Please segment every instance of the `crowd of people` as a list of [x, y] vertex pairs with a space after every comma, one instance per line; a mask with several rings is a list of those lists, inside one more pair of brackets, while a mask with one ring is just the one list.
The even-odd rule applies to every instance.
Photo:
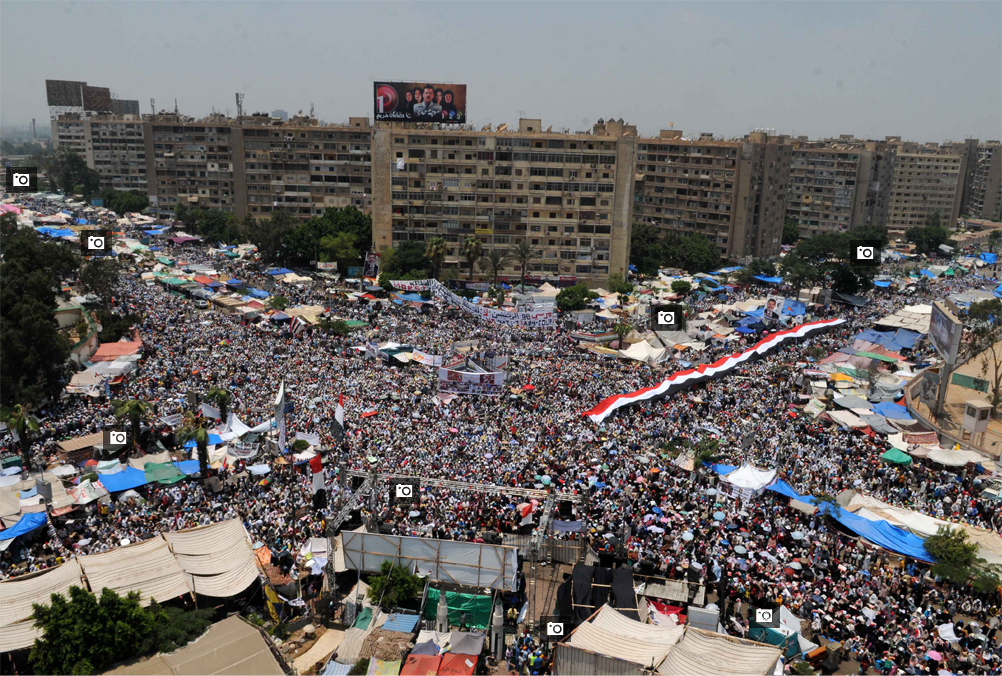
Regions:
[[[231, 411], [249, 426], [266, 421], [282, 382], [295, 406], [287, 418], [289, 442], [298, 432], [317, 434], [328, 451], [324, 464], [330, 501], [326, 510], [309, 510], [311, 477], [294, 466], [273, 464], [268, 483], [254, 476], [231, 477], [214, 493], [197, 481], [143, 487], [140, 497], [98, 503], [56, 520], [54, 533], [19, 539], [0, 556], [2, 578], [43, 569], [75, 555], [95, 553], [159, 533], [239, 517], [252, 537], [277, 552], [296, 551], [309, 537], [323, 535], [325, 524], [351, 490], [340, 468], [589, 496], [567, 519], [582, 519], [584, 532], [566, 534], [652, 575], [703, 582], [713, 590], [727, 631], [746, 634], [748, 607], [786, 605], [805, 621], [804, 634], [839, 642], [864, 673], [936, 673], [940, 667], [963, 673], [999, 673], [999, 597], [929, 577], [928, 566], [873, 549], [828, 527], [823, 517], [791, 509], [786, 498], [768, 493], [748, 501], [727, 497], [712, 487], [710, 472], [682, 470], [670, 461], [679, 447], [717, 440], [716, 462], [772, 468], [801, 495], [834, 495], [849, 487], [894, 505], [996, 531], [1002, 527], [1002, 509], [980, 497], [983, 476], [919, 461], [902, 470], [879, 461], [888, 442], [797, 413], [796, 364], [838, 351], [878, 318], [922, 298], [980, 286], [983, 280], [964, 278], [909, 296], [872, 292], [867, 307], [839, 306], [817, 309], [813, 318], [844, 317], [847, 322], [807, 340], [789, 344], [727, 376], [663, 399], [624, 408], [598, 425], [582, 414], [607, 396], [653, 385], [681, 367], [679, 354], [656, 365], [607, 358], [580, 349], [566, 328], [528, 329], [489, 324], [437, 305], [429, 311], [390, 302], [365, 303], [332, 292], [329, 284], [273, 285], [263, 266], [252, 260], [228, 261], [197, 245], [174, 246], [164, 241], [161, 254], [189, 264], [205, 264], [255, 286], [286, 295], [292, 305], [328, 305], [335, 316], [369, 322], [369, 327], [345, 337], [315, 329], [296, 334], [264, 329], [237, 316], [196, 309], [192, 302], [139, 278], [140, 267], [122, 276], [113, 301], [114, 312], [139, 315], [144, 359], [112, 396], [148, 401], [151, 425], [186, 408], [186, 393], [222, 386], [232, 394]], [[371, 517], [387, 533], [478, 541], [525, 530], [519, 495], [424, 486], [412, 502], [401, 502], [383, 490]], [[419, 364], [392, 365], [367, 357], [360, 345], [391, 340], [434, 354], [445, 354], [454, 340], [478, 340], [479, 348], [509, 356], [505, 396], [439, 397], [436, 370]], [[39, 413], [43, 421], [34, 443], [54, 463], [56, 441], [119, 425], [105, 399], [71, 395]], [[709, 346], [699, 355], [706, 363], [758, 341], [760, 334]], [[340, 442], [331, 429], [338, 401], [345, 402], [346, 437]], [[532, 645], [520, 643], [508, 661], [530, 667]], [[691, 301], [692, 312], [709, 311], [718, 298]], [[931, 352], [922, 347], [908, 356], [920, 364]], [[730, 295], [729, 303], [758, 295], [741, 290]], [[3, 450], [15, 452], [9, 435]]]

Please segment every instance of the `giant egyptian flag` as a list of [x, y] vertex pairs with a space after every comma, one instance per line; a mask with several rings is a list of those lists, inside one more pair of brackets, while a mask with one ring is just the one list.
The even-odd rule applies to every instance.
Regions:
[[787, 342], [808, 337], [818, 332], [843, 323], [845, 319], [838, 318], [817, 321], [775, 333], [768, 336], [746, 351], [722, 358], [714, 363], [701, 365], [695, 369], [684, 370], [673, 374], [660, 384], [641, 389], [631, 393], [615, 395], [607, 398], [590, 410], [583, 413], [595, 423], [599, 423], [621, 407], [677, 392], [700, 382], [726, 374], [752, 359], [765, 354], [771, 350]]

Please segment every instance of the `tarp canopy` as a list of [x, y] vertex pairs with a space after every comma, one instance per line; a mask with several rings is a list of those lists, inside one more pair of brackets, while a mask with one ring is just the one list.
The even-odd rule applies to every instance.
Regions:
[[436, 676], [439, 672], [439, 666], [441, 661], [441, 657], [437, 655], [416, 655], [412, 653], [406, 659], [400, 672], [400, 676]]
[[80, 557], [81, 566], [92, 590], [99, 590], [107, 587], [123, 596], [132, 591], [140, 592], [143, 606], [148, 605], [153, 598], [163, 602], [190, 592], [180, 565], [171, 553], [167, 543], [163, 538], [157, 537], [148, 540], [100, 553]]
[[980, 260], [988, 264], [995, 264], [997, 261], [997, 254], [993, 253], [983, 252], [979, 256]]
[[743, 464], [741, 467], [723, 477], [722, 480], [726, 481], [740, 488], [744, 488], [752, 490], [760, 490], [772, 483], [776, 476], [776, 470], [766, 470], [758, 468], [748, 464]]
[[114, 493], [142, 486], [147, 484], [146, 472], [130, 466], [119, 472], [112, 474], [102, 474], [100, 479], [102, 484], [110, 493]]
[[[466, 626], [476, 629], [486, 630], [490, 625], [493, 604], [491, 596], [467, 594], [446, 591], [446, 600], [450, 624], [459, 626], [465, 612]], [[431, 620], [435, 619], [439, 602], [440, 590], [433, 588], [429, 588], [424, 613], [425, 618]]]
[[689, 676], [693, 674], [704, 676], [770, 675], [781, 656], [781, 650], [754, 642], [704, 631], [694, 627], [689, 627], [681, 641], [669, 652], [667, 657], [657, 669], [657, 673], [666, 676]]
[[256, 560], [243, 524], [239, 519], [231, 519], [206, 526], [164, 534], [184, 574], [189, 586], [198, 594], [215, 597], [230, 597], [238, 594], [259, 579]]
[[755, 275], [753, 278], [756, 280], [766, 283], [773, 284], [777, 284], [783, 281], [782, 277], [773, 277], [761, 275]]
[[23, 513], [15, 525], [0, 531], [0, 541], [9, 540], [21, 535], [31, 532], [45, 525], [47, 521], [47, 515], [43, 512]]
[[66, 594], [71, 586], [87, 588], [81, 578], [81, 568], [78, 560], [74, 559], [59, 566], [49, 569], [38, 575], [14, 580], [8, 580], [0, 583], [0, 651], [6, 652], [31, 647], [35, 639], [42, 636], [42, 631], [36, 628], [31, 618], [33, 613], [32, 604], [48, 600], [52, 594]]
[[884, 460], [893, 464], [910, 465], [912, 461], [911, 456], [895, 448], [891, 448], [879, 457]]

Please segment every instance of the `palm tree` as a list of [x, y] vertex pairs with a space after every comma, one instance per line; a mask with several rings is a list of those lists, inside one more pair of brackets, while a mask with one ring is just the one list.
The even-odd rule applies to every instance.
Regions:
[[127, 420], [130, 424], [130, 437], [133, 450], [138, 449], [138, 439], [140, 432], [140, 423], [146, 416], [150, 409], [150, 404], [140, 399], [130, 399], [128, 400], [113, 400], [114, 412], [115, 417], [120, 421]]
[[219, 409], [222, 423], [226, 424], [228, 417], [228, 407], [232, 400], [232, 396], [230, 392], [224, 388], [213, 386], [206, 394], [206, 399], [216, 405]]
[[176, 430], [177, 437], [183, 444], [193, 440], [196, 446], [201, 478], [204, 485], [208, 478], [209, 461], [208, 456], [208, 434], [204, 417], [187, 411], [184, 415], [181, 425]]
[[482, 270], [489, 271], [492, 277], [492, 285], [496, 286], [498, 277], [500, 273], [509, 259], [509, 254], [501, 249], [494, 249], [492, 248], [480, 259], [479, 264]]
[[30, 406], [18, 404], [11, 408], [3, 407], [0, 411], [0, 419], [11, 431], [16, 436], [21, 453], [23, 469], [30, 472], [32, 466], [30, 450], [31, 446], [30, 433], [39, 431], [39, 426], [37, 420], [30, 412]]
[[469, 264], [469, 280], [472, 281], [474, 263], [483, 256], [483, 247], [481, 241], [476, 237], [471, 235], [466, 237], [461, 248], [461, 253]]
[[441, 237], [433, 237], [428, 241], [425, 254], [431, 265], [433, 278], [437, 279], [441, 267], [444, 261], [447, 249], [445, 240]]
[[510, 248], [510, 255], [517, 263], [521, 269], [521, 291], [524, 292], [524, 280], [527, 267], [534, 259], [541, 258], [542, 252], [531, 245], [528, 239], [523, 239]]

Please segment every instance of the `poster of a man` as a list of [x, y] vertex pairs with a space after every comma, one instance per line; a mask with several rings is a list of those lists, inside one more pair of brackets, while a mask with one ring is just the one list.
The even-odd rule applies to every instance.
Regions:
[[466, 122], [466, 85], [451, 85], [423, 82], [416, 83], [376, 82], [374, 86], [374, 111], [376, 120], [455, 123], [462, 124]]
[[783, 305], [784, 298], [779, 296], [768, 296], [763, 313], [763, 320], [768, 324], [774, 324], [779, 323]]

